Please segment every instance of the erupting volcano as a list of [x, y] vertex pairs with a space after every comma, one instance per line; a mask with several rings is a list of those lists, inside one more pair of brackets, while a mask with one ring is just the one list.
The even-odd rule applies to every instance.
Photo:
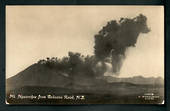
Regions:
[[[126, 103], [128, 100], [130, 104], [136, 102], [143, 103], [143, 100], [136, 100], [136, 96], [146, 93], [143, 91], [147, 91], [147, 88], [151, 88], [156, 94], [160, 92], [160, 86], [162, 89], [163, 80], [160, 78], [153, 78], [135, 77], [127, 79], [128, 78], [116, 78], [119, 74], [123, 62], [126, 58], [126, 50], [130, 47], [135, 47], [137, 41], [140, 33], [149, 33], [150, 31], [147, 25], [147, 17], [140, 13], [137, 17], [131, 18], [121, 18], [118, 21], [114, 20], [109, 21], [106, 25], [101, 28], [98, 33], [94, 35], [94, 54], [85, 56], [80, 53], [68, 51], [68, 55], [62, 58], [54, 57], [51, 58], [47, 57], [46, 59], [40, 60], [16, 75], [6, 80], [7, 88], [6, 89], [7, 95], [7, 101], [10, 103], [16, 103], [14, 102], [23, 103], [30, 103], [28, 99], [19, 101], [14, 98], [11, 99], [9, 95], [13, 94], [38, 95], [47, 95], [51, 94], [58, 95], [68, 94], [73, 95], [82, 95], [88, 99], [83, 102], [86, 103]], [[57, 103], [70, 103], [69, 101], [63, 100], [58, 100]], [[39, 103], [43, 103], [43, 101], [37, 100], [31, 102]], [[50, 104], [54, 102], [56, 104], [56, 100], [48, 100]], [[155, 103], [162, 100], [163, 96], [155, 101]], [[158, 90], [154, 91], [155, 86]], [[141, 91], [141, 88], [146, 89]], [[116, 100], [122, 100], [117, 102]]]

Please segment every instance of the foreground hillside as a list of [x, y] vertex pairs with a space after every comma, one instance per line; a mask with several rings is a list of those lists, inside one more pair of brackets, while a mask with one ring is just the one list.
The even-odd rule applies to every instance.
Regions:
[[[78, 87], [80, 88], [72, 88], [54, 87], [50, 87], [30, 86], [26, 86], [18, 88], [19, 89], [12, 90], [8, 93], [7, 94], [7, 103], [14, 104], [77, 104], [127, 104], [160, 104], [164, 101], [164, 96], [163, 87], [159, 86], [145, 85], [136, 85], [129, 83], [113, 83], [115, 84], [110, 84], [104, 87], [107, 87], [105, 88], [99, 88], [96, 86], [86, 88], [81, 86]], [[35, 98], [26, 98], [29, 96], [35, 96]], [[11, 97], [11, 95], [15, 95], [15, 98]], [[44, 97], [46, 98], [39, 98], [39, 96]]]

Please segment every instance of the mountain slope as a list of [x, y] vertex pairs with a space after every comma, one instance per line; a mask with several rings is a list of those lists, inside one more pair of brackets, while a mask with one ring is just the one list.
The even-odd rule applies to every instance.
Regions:
[[68, 77], [67, 77], [62, 74], [58, 73], [53, 70], [52, 70], [46, 66], [44, 65], [34, 64], [32, 65], [23, 71], [12, 77], [6, 80], [7, 90], [8, 91], [14, 89], [18, 87], [27, 86], [42, 86], [55, 87], [59, 87], [59, 86], [61, 87], [67, 84], [69, 84], [70, 80], [69, 81]]

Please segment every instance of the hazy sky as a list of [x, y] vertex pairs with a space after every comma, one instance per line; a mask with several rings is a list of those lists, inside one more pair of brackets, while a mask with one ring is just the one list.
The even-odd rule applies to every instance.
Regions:
[[94, 37], [102, 27], [109, 21], [114, 19], [118, 20], [122, 17], [128, 17], [132, 18], [137, 16], [141, 13], [145, 15], [148, 19], [148, 25], [152, 31], [146, 34], [141, 34], [138, 40], [135, 48], [129, 48], [126, 53], [126, 58], [121, 69], [120, 73], [120, 77], [125, 77], [141, 75], [149, 77], [150, 76], [159, 76], [164, 77], [164, 21], [164, 17], [163, 12], [164, 10], [162, 6], [7, 6], [6, 9], [6, 77], [8, 78], [14, 75], [23, 70], [40, 59], [44, 59], [47, 57], [60, 57], [67, 56], [68, 51], [79, 52], [85, 55], [93, 55]]

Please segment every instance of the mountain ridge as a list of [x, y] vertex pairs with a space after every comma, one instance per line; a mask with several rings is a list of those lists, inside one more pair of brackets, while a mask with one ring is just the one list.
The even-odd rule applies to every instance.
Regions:
[[[57, 72], [43, 64], [34, 64], [30, 66], [16, 75], [12, 77], [7, 79], [6, 82], [7, 88], [7, 92], [16, 88], [26, 86], [35, 86], [54, 87], [65, 87], [70, 85], [73, 81], [69, 78], [68, 74], [61, 72]], [[90, 87], [92, 86], [110, 83], [114, 85], [114, 83], [118, 83], [122, 84], [126, 83], [127, 84], [134, 84], [143, 85], [147, 84], [156, 85], [164, 85], [164, 81], [163, 78], [159, 77], [155, 78], [156, 77], [151, 77], [147, 78], [142, 76], [137, 76], [126, 78], [122, 78], [107, 76], [105, 76], [101, 79], [97, 79], [95, 80], [91, 78], [83, 76], [84, 77], [77, 77], [76, 81], [75, 79], [74, 81], [75, 87], [77, 86]]]

